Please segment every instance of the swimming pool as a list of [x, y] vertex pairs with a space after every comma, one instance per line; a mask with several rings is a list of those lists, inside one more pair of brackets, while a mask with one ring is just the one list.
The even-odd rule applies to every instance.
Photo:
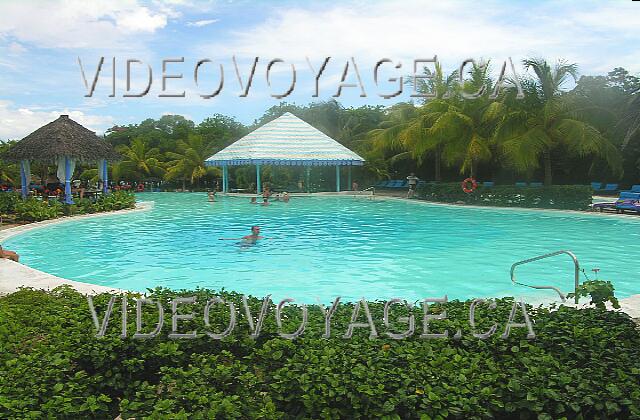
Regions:
[[[287, 204], [278, 202], [266, 207], [249, 204], [248, 198], [224, 197], [215, 203], [208, 203], [206, 193], [140, 193], [137, 199], [156, 201], [152, 211], [85, 219], [41, 228], [6, 240], [6, 248], [16, 250], [25, 264], [64, 278], [138, 291], [160, 286], [177, 289], [202, 287], [232, 290], [261, 297], [271, 293], [274, 298], [291, 297], [304, 302], [329, 301], [338, 296], [348, 299], [382, 299], [400, 297], [412, 300], [430, 297], [464, 298], [509, 296], [524, 296], [530, 300], [542, 297], [555, 298], [554, 293], [510, 285], [509, 271], [511, 264], [519, 260], [562, 249], [572, 250], [593, 279], [592, 267], [600, 268], [599, 278], [612, 280], [620, 297], [640, 293], [639, 267], [640, 255], [640, 219], [600, 215], [563, 212], [446, 206], [393, 200], [341, 197], [314, 197], [294, 198]], [[518, 279], [529, 284], [554, 285], [566, 292], [573, 290], [573, 266], [569, 258], [564, 255], [518, 268]], [[252, 225], [260, 225], [264, 236], [272, 238], [247, 247], [219, 239], [247, 235]]]

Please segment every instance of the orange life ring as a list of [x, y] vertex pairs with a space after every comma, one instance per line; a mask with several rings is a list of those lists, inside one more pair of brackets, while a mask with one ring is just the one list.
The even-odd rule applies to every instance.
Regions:
[[[467, 193], [471, 193], [477, 189], [478, 185], [475, 179], [471, 177], [469, 177], [462, 181], [461, 185], [464, 192]], [[471, 184], [469, 187], [469, 183]]]
[[145, 188], [143, 184], [141, 183], [137, 185], [137, 192], [143, 192]]

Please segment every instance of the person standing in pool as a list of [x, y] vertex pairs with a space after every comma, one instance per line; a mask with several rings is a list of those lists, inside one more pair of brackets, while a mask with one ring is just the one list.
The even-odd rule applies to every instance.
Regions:
[[406, 179], [408, 180], [409, 188], [407, 195], [407, 198], [412, 198], [415, 193], [417, 185], [419, 178], [415, 176], [416, 175], [412, 172]]

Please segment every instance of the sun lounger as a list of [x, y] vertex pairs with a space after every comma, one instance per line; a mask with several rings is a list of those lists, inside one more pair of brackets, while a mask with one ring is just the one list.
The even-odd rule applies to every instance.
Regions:
[[606, 184], [605, 188], [601, 191], [610, 192], [614, 192], [618, 190], [618, 185], [617, 183], [613, 183], [611, 184]]
[[531, 182], [530, 184], [529, 182], [529, 187], [531, 187], [538, 188], [543, 186], [543, 183], [541, 182]]
[[603, 184], [600, 182], [591, 182], [591, 188], [595, 191], [601, 190]]
[[525, 182], [516, 182], [515, 185], [517, 187], [527, 187], [527, 183]]

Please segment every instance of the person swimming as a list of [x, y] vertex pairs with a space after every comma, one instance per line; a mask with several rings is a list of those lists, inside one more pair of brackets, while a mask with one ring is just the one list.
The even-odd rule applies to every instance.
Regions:
[[270, 238], [266, 238], [260, 235], [260, 227], [256, 225], [251, 227], [251, 235], [246, 235], [240, 238], [221, 238], [218, 240], [236, 240], [243, 241], [240, 243], [244, 245], [251, 244], [255, 244], [258, 240], [263, 239], [272, 239]]

